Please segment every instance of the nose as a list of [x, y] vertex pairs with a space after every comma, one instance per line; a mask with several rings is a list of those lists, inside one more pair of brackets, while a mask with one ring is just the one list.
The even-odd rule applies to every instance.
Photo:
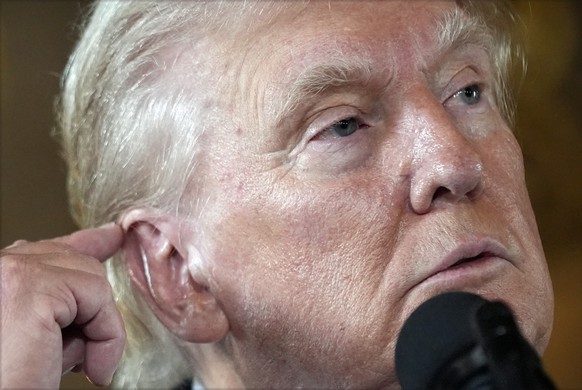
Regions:
[[480, 156], [475, 147], [477, 140], [466, 134], [455, 123], [454, 119], [434, 97], [429, 100], [425, 99], [421, 107], [414, 110], [414, 114], [415, 134], [411, 169], [410, 200], [413, 211], [423, 215], [439, 205], [470, 201], [478, 197], [483, 188], [483, 164]]

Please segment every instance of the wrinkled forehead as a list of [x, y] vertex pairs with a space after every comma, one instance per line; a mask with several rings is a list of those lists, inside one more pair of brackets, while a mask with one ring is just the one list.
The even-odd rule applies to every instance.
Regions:
[[[218, 24], [208, 36], [198, 41], [198, 46], [188, 50], [182, 50], [180, 55], [185, 61], [172, 61], [174, 72], [166, 73], [166, 77], [173, 75], [183, 81], [178, 84], [196, 85], [196, 95], [202, 90], [207, 97], [211, 95], [229, 107], [244, 107], [248, 113], [267, 112], [276, 121], [305, 95], [318, 94], [326, 88], [368, 79], [374, 75], [386, 78], [401, 69], [429, 67], [434, 58], [452, 46], [486, 40], [481, 23], [463, 23], [469, 17], [462, 12], [454, 1], [388, 0], [384, 1], [291, 1], [226, 3], [224, 13], [241, 16], [235, 23]], [[249, 95], [260, 107], [248, 107]], [[238, 10], [232, 4], [237, 4], [242, 8]]]
[[[454, 3], [449, 1], [416, 1], [310, 2], [300, 13], [285, 12], [270, 27], [270, 31], [262, 36], [263, 43], [268, 36], [270, 49], [261, 64], [270, 64], [281, 80], [292, 80], [303, 77], [305, 70], [323, 67], [327, 64], [333, 64], [340, 69], [358, 68], [370, 70], [371, 66], [397, 67], [399, 58], [409, 59], [416, 62], [418, 66], [425, 66], [424, 61], [428, 62], [448, 48], [455, 38], [444, 35], [444, 30], [450, 30], [448, 20], [458, 19], [463, 15]], [[404, 62], [400, 65], [408, 65]]]
[[[390, 78], [390, 73], [412, 68], [429, 68], [436, 58], [451, 48], [474, 43], [487, 48], [492, 44], [486, 28], [478, 22], [464, 14], [453, 1], [390, 1], [317, 1], [289, 4], [267, 18], [259, 17], [250, 23], [253, 33], [237, 43], [242, 58], [235, 72], [243, 97], [252, 89], [262, 88], [265, 102], [274, 105], [268, 110], [274, 113], [285, 111], [304, 95], [317, 94], [330, 87], [341, 87], [342, 83], [364, 82], [375, 76]], [[282, 106], [275, 106], [278, 101]]]

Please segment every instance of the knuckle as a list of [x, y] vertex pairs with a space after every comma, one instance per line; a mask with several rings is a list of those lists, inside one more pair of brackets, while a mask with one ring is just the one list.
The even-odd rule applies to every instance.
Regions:
[[38, 298], [34, 291], [41, 289], [43, 273], [39, 267], [31, 266], [22, 256], [16, 255], [6, 255], [2, 257], [0, 267], [0, 299], [2, 307], [11, 310], [30, 312], [32, 308], [31, 305], [37, 303]]
[[92, 274], [91, 277], [92, 281], [95, 291], [99, 291], [99, 294], [102, 302], [107, 302], [114, 301], [113, 294], [113, 289], [111, 285], [107, 279], [104, 275], [100, 275]]
[[2, 254], [0, 271], [1, 277], [1, 282], [0, 288], [3, 290], [13, 289], [26, 282], [26, 278], [24, 276], [28, 269], [26, 262], [19, 255], [7, 254]]
[[29, 244], [30, 242], [26, 240], [21, 239], [14, 241], [12, 244], [7, 247], [7, 249], [12, 248]]

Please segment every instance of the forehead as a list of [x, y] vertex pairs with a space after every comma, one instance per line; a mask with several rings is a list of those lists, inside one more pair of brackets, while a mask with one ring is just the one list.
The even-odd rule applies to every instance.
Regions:
[[377, 51], [381, 45], [386, 44], [393, 48], [414, 50], [434, 40], [434, 32], [444, 16], [456, 8], [455, 2], [447, 1], [397, 1], [315, 1], [304, 4], [299, 12], [293, 7], [281, 12], [278, 18], [266, 29], [264, 37], [268, 37], [272, 40], [278, 41], [279, 46], [273, 46], [282, 57], [299, 67], [309, 64], [311, 57], [322, 57], [349, 50], [355, 55], [376, 55], [380, 58], [388, 59], [394, 53]]
[[[333, 77], [369, 79], [373, 77], [382, 78], [386, 82], [401, 72], [415, 70], [425, 71], [444, 50], [440, 32], [445, 18], [458, 9], [453, 1], [392, 1], [313, 1], [281, 10], [277, 16], [260, 27], [255, 35], [242, 51], [244, 60], [238, 82], [241, 89], [240, 93], [247, 96], [252, 89], [261, 89], [265, 102], [271, 105], [279, 100], [283, 105], [287, 95], [302, 92], [307, 88], [317, 92], [322, 77], [332, 81]], [[270, 112], [282, 111], [283, 107], [271, 107]]]

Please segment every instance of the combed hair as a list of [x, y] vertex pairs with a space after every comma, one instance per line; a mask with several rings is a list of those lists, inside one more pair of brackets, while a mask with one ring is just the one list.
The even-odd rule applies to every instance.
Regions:
[[[175, 49], [193, 46], [202, 38], [240, 25], [248, 13], [261, 11], [260, 6], [226, 1], [135, 1], [122, 0], [94, 2], [88, 10], [82, 34], [65, 70], [59, 104], [59, 131], [68, 168], [68, 188], [72, 215], [79, 227], [90, 227], [118, 220], [123, 213], [138, 207], [151, 207], [178, 215], [191, 212], [197, 200], [182, 198], [196, 172], [197, 141], [213, 119], [211, 110], [202, 107], [214, 98], [210, 92], [200, 93], [195, 86], [187, 88], [179, 81], [167, 82], [164, 76], [171, 72], [173, 58], [163, 55]], [[171, 386], [192, 375], [192, 365], [188, 363], [176, 339], [159, 322], [132, 286], [122, 257], [117, 255], [106, 263], [108, 277], [113, 287], [116, 301], [124, 319], [128, 336], [124, 356], [115, 376], [113, 386], [120, 388], [158, 389]], [[199, 70], [193, 69], [189, 75]]]
[[[97, 2], [89, 9], [81, 37], [64, 74], [59, 109], [59, 126], [65, 159], [68, 165], [68, 187], [72, 214], [80, 227], [91, 227], [119, 219], [122, 214], [135, 207], [154, 207], [169, 213], [182, 214], [192, 213], [198, 200], [182, 195], [196, 193], [193, 187], [197, 171], [197, 141], [204, 132], [212, 128], [212, 113], [207, 104], [213, 101], [212, 91], [201, 91], [178, 82], [169, 82], [164, 78], [173, 68], [172, 58], [164, 55], [177, 48], [195, 47], [196, 42], [219, 32], [240, 30], [253, 14], [262, 14], [268, 3], [260, 1], [171, 1], [120, 0]], [[196, 374], [196, 367], [187, 359], [179, 342], [154, 316], [138, 293], [133, 289], [122, 258], [118, 255], [107, 262], [108, 277], [113, 287], [116, 301], [123, 316], [128, 336], [124, 356], [115, 376], [113, 386], [121, 388], [168, 388]], [[507, 88], [511, 62], [522, 59], [522, 52], [512, 39], [512, 30], [517, 20], [508, 3], [501, 1], [459, 1], [462, 9], [488, 26], [495, 42], [494, 66], [500, 86], [497, 90], [500, 109], [510, 123], [513, 116], [512, 100]], [[200, 69], [193, 69], [194, 74], [212, 65], [200, 63]]]

